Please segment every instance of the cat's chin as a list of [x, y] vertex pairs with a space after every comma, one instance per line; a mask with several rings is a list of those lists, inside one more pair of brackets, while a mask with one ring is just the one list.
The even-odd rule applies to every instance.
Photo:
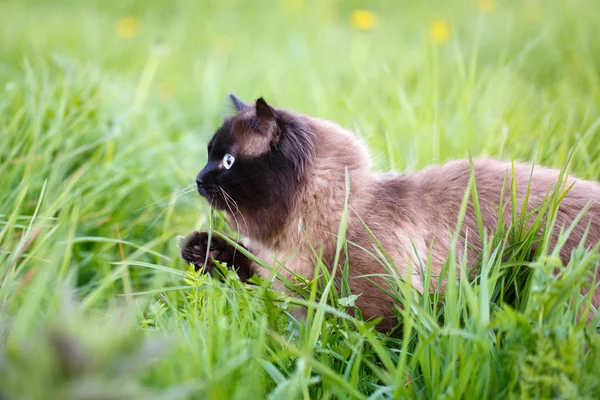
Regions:
[[198, 186], [198, 192], [200, 196], [207, 200], [207, 201], [211, 207], [217, 210], [227, 210], [227, 204], [222, 194], [216, 187], [208, 186]]
[[202, 196], [207, 201], [211, 208], [212, 208], [219, 211], [224, 211], [228, 210], [227, 204], [226, 203], [222, 198], [207, 196]]
[[207, 199], [208, 202], [211, 208], [218, 211], [228, 211], [229, 209], [226, 204], [227, 203], [222, 202], [219, 200], [211, 199]]

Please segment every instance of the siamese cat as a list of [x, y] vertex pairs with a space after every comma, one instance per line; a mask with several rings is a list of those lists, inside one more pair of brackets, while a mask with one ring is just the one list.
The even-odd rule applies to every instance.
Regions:
[[[297, 274], [311, 279], [314, 269], [314, 254], [321, 249], [323, 263], [333, 268], [338, 231], [347, 193], [346, 174], [349, 178], [348, 218], [347, 227], [349, 278], [352, 294], [360, 294], [356, 302], [365, 319], [383, 317], [378, 329], [389, 329], [394, 321], [394, 302], [373, 283], [386, 287], [384, 280], [372, 274], [390, 274], [375, 257], [376, 247], [383, 246], [400, 278], [410, 281], [415, 290], [424, 291], [423, 268], [430, 262], [432, 287], [443, 291], [444, 283], [437, 280], [450, 251], [455, 232], [463, 239], [455, 245], [457, 259], [465, 257], [469, 265], [477, 264], [481, 242], [477, 218], [471, 197], [458, 233], [457, 228], [461, 204], [470, 183], [471, 168], [469, 160], [453, 161], [415, 173], [377, 175], [371, 171], [371, 161], [366, 148], [353, 134], [332, 122], [272, 107], [261, 97], [251, 106], [230, 94], [237, 113], [225, 119], [208, 144], [208, 162], [196, 177], [198, 192], [216, 209], [223, 211], [232, 229], [246, 238], [243, 246], [290, 280]], [[482, 226], [488, 232], [495, 232], [498, 223], [510, 224], [512, 216], [511, 187], [515, 178], [517, 215], [521, 213], [523, 202], [527, 199], [527, 210], [534, 213], [559, 182], [559, 171], [520, 163], [509, 163], [488, 159], [474, 159], [473, 166]], [[587, 210], [560, 251], [562, 262], [566, 265], [574, 248], [585, 238], [585, 245], [590, 248], [600, 241], [600, 184], [572, 177], [565, 181], [570, 190], [561, 202], [551, 240], [555, 244], [561, 228], [567, 229], [583, 210]], [[212, 234], [209, 244], [208, 232], [191, 232], [182, 245], [181, 254], [184, 260], [210, 273], [216, 259], [236, 269], [241, 280], [246, 281], [254, 274], [267, 276], [270, 272], [258, 266], [222, 238]], [[600, 304], [600, 290], [595, 289], [592, 302], [597, 309]], [[273, 286], [282, 291], [283, 285], [276, 280]]]

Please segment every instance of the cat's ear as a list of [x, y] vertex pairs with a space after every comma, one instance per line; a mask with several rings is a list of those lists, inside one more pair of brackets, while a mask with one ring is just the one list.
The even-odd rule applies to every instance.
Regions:
[[269, 104], [268, 106], [267, 102], [261, 97], [257, 99], [255, 107], [256, 107], [256, 115], [259, 119], [264, 120], [271, 120], [276, 121], [276, 112]]
[[271, 144], [275, 146], [279, 143], [281, 131], [278, 124], [277, 119], [277, 114], [276, 110], [271, 107], [262, 97], [257, 99], [255, 106], [256, 110], [256, 116], [262, 123], [266, 125], [269, 133], [272, 137]]
[[241, 111], [249, 107], [249, 106], [232, 93], [229, 96], [237, 111]]

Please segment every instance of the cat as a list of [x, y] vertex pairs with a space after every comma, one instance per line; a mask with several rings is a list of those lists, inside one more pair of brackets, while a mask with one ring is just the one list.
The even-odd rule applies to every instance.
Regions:
[[[383, 278], [362, 276], [388, 273], [375, 258], [376, 245], [366, 226], [386, 251], [401, 276], [417, 290], [424, 291], [422, 268], [430, 259], [432, 287], [443, 290], [445, 283], [436, 281], [449, 253], [462, 202], [470, 182], [471, 164], [469, 160], [458, 160], [410, 174], [376, 174], [371, 171], [371, 161], [366, 148], [353, 134], [332, 122], [272, 107], [261, 97], [252, 106], [230, 95], [237, 114], [225, 119], [208, 144], [208, 162], [196, 177], [198, 192], [216, 209], [223, 211], [231, 227], [246, 238], [242, 246], [291, 280], [294, 273], [311, 279], [314, 269], [314, 249], [322, 249], [322, 259], [330, 269], [334, 260], [338, 230], [346, 201], [346, 175], [349, 179], [348, 215], [347, 228], [349, 279], [352, 293], [360, 295], [355, 302], [365, 319], [382, 317], [377, 329], [388, 330], [394, 323], [394, 301], [375, 286], [374, 282], [385, 287]], [[521, 163], [511, 163], [490, 159], [473, 159], [473, 167], [483, 228], [489, 233], [495, 231], [499, 220], [510, 223], [512, 211], [510, 196], [513, 175], [515, 179], [518, 215], [526, 196], [528, 211], [535, 210], [556, 186], [560, 171]], [[566, 265], [573, 249], [579, 245], [588, 228], [585, 246], [590, 247], [600, 241], [600, 183], [569, 177], [565, 185], [572, 186], [560, 205], [551, 242], [556, 243], [560, 228], [567, 228], [585, 208], [589, 208], [560, 251], [562, 262]], [[214, 234], [209, 244], [207, 232], [191, 232], [182, 244], [181, 256], [187, 262], [211, 272], [214, 259], [236, 269], [241, 279], [247, 281], [252, 275], [269, 276], [270, 272], [256, 264], [226, 241]], [[476, 264], [481, 246], [478, 224], [471, 197], [459, 234], [470, 246], [459, 243], [455, 249], [458, 260], [465, 256], [469, 265]], [[600, 304], [600, 290], [594, 290], [593, 303], [597, 309]], [[275, 280], [274, 288], [284, 290], [282, 283]], [[499, 219], [500, 203], [505, 206]]]

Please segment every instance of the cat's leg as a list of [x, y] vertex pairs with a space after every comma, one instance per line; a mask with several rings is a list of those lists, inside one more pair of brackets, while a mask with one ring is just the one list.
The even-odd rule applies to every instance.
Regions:
[[[215, 269], [214, 259], [220, 263], [226, 263], [228, 268], [235, 269], [241, 281], [246, 282], [256, 273], [252, 261], [228, 242], [215, 234], [210, 235], [209, 241], [209, 231], [194, 231], [184, 238], [180, 244], [181, 250], [181, 256], [187, 263], [191, 263], [195, 266], [197, 270], [203, 267], [205, 272], [212, 274]], [[245, 248], [244, 246], [238, 243], [238, 245]]]

